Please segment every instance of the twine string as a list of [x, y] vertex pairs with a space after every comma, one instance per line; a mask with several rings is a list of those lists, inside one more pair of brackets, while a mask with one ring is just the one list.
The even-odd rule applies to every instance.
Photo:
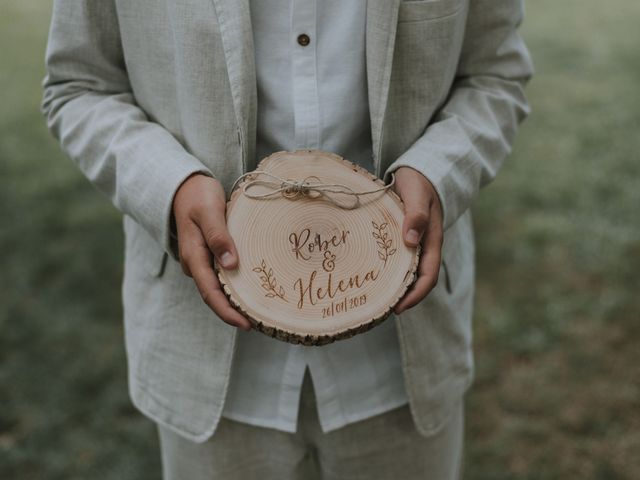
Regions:
[[[287, 179], [263, 170], [256, 170], [242, 175], [235, 181], [231, 189], [233, 192], [240, 180], [253, 175], [264, 175], [274, 180], [263, 180], [257, 179], [243, 183], [241, 189], [245, 196], [254, 199], [266, 198], [279, 194], [288, 199], [292, 200], [302, 197], [313, 199], [323, 197], [337, 206], [344, 209], [354, 209], [360, 206], [360, 196], [362, 196], [385, 191], [393, 186], [395, 182], [395, 175], [392, 171], [392, 179], [389, 184], [379, 188], [365, 191], [355, 191], [347, 185], [335, 183], [322, 183], [321, 179], [316, 176], [308, 176], [301, 180]], [[273, 190], [263, 193], [248, 193], [249, 189], [256, 186], [265, 186]], [[339, 198], [343, 195], [351, 201], [344, 201]]]

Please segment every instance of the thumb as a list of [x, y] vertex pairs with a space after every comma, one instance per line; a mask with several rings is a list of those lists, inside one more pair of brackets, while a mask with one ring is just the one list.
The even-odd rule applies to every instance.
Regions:
[[412, 247], [416, 247], [420, 242], [427, 228], [429, 221], [429, 211], [426, 205], [420, 204], [410, 197], [405, 202], [405, 214], [403, 222], [403, 237], [407, 246]]
[[415, 247], [419, 245], [428, 227], [430, 219], [430, 209], [428, 197], [425, 193], [422, 174], [409, 167], [400, 167], [395, 173], [395, 183], [394, 188], [402, 201], [404, 209], [404, 215], [402, 233], [405, 244], [409, 247]]
[[217, 211], [210, 211], [211, 213], [200, 219], [199, 225], [208, 247], [213, 254], [216, 260], [226, 269], [233, 269], [237, 267], [238, 263], [238, 256], [235, 244], [228, 230], [224, 212], [224, 208]]

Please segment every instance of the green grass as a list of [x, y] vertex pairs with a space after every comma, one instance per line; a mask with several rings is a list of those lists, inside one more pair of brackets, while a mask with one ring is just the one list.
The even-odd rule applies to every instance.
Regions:
[[[640, 161], [640, 63], [638, 59], [640, 3], [634, 0], [539, 0], [529, 2], [523, 31], [534, 56], [537, 73], [528, 90], [534, 113], [521, 129], [514, 151], [494, 184], [483, 191], [474, 207], [478, 246], [478, 283], [475, 326], [477, 378], [467, 403], [466, 479], [640, 479], [640, 331], [640, 214]], [[119, 213], [88, 184], [51, 137], [38, 110], [50, 4], [33, 0], [8, 0], [0, 19], [0, 246], [0, 479], [156, 479], [161, 475], [155, 427], [133, 408], [128, 397], [121, 313], [122, 238]]]

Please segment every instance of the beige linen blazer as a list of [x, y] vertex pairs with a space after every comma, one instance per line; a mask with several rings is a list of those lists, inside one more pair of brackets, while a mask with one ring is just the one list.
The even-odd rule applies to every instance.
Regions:
[[[216, 430], [225, 398], [237, 331], [221, 321], [204, 305], [192, 280], [182, 273], [170, 227], [170, 210], [174, 194], [184, 178], [197, 171], [216, 177], [228, 191], [236, 177], [254, 168], [257, 96], [249, 0], [55, 0], [47, 53], [42, 108], [50, 129], [66, 153], [98, 189], [108, 196], [122, 213], [126, 243], [124, 280], [122, 289], [129, 388], [133, 404], [145, 415], [195, 442], [204, 442]], [[440, 428], [473, 379], [471, 328], [474, 282], [474, 246], [470, 205], [479, 189], [493, 179], [509, 152], [519, 123], [529, 112], [523, 89], [532, 72], [530, 57], [517, 29], [524, 13], [522, 0], [368, 0], [366, 42], [367, 85], [370, 104], [375, 173], [388, 183], [391, 172], [402, 165], [417, 169], [433, 182], [444, 208], [445, 237], [439, 281], [432, 293], [418, 305], [398, 316], [397, 327], [410, 406], [418, 431], [428, 436]]]

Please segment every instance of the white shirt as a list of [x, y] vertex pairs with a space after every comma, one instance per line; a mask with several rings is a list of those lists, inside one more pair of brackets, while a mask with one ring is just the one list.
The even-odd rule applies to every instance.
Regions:
[[[258, 94], [257, 151], [258, 160], [276, 151], [309, 148], [334, 152], [373, 172], [370, 121], [368, 105], [365, 54], [366, 0], [250, 0], [255, 49]], [[308, 347], [284, 343], [257, 332], [238, 331], [237, 346], [223, 416], [249, 424], [291, 432], [296, 432], [300, 392], [305, 369], [309, 368], [315, 391], [321, 428], [326, 432], [406, 404], [407, 399], [402, 372], [400, 352], [395, 326], [394, 314], [384, 322], [366, 333], [322, 347]], [[307, 35], [308, 44], [298, 36]]]

